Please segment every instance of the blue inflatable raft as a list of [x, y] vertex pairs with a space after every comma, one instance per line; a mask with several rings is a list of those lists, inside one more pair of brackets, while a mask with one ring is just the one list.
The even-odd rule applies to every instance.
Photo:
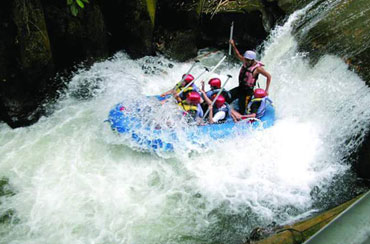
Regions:
[[[179, 129], [154, 129], [142, 120], [143, 116], [137, 116], [141, 111], [138, 113], [133, 113], [125, 109], [124, 103], [119, 103], [110, 110], [108, 120], [112, 129], [122, 135], [125, 135], [128, 140], [131, 140], [130, 144], [135, 146], [144, 151], [161, 152], [173, 152], [177, 145], [184, 145], [183, 142], [189, 142], [195, 145], [200, 145], [204, 146], [204, 141], [232, 138], [237, 134], [243, 134], [248, 133], [252, 130], [259, 128], [267, 128], [273, 125], [275, 120], [275, 111], [272, 105], [267, 106], [265, 114], [260, 120], [252, 121], [242, 121], [236, 123], [231, 119], [221, 124], [207, 124], [199, 126], [188, 126], [187, 128], [183, 128], [179, 134]], [[162, 100], [163, 98], [155, 96], [158, 100]], [[147, 113], [151, 111], [142, 111], [143, 113]]]

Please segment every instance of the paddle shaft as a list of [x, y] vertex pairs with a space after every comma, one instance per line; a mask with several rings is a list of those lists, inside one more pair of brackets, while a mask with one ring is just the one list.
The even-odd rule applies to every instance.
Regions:
[[[232, 21], [230, 31], [230, 36], [229, 40], [232, 40], [233, 38], [233, 33], [234, 25], [234, 21]], [[229, 53], [228, 53], [230, 57], [231, 53], [232, 47], [230, 42], [229, 44]]]
[[[212, 68], [212, 69], [209, 73], [209, 75], [213, 73], [221, 64], [225, 59], [226, 57], [225, 55], [216, 65], [216, 66]], [[194, 80], [185, 86], [180, 92], [175, 95], [178, 95], [182, 93], [182, 92], [194, 83], [197, 79], [194, 79]], [[202, 75], [204, 73], [203, 71]], [[196, 77], [199, 78], [199, 77], [200, 76]]]
[[188, 71], [183, 76], [181, 80], [182, 83], [188, 75], [195, 66], [199, 61], [200, 60], [195, 60], [195, 61]]
[[203, 72], [190, 83], [185, 86], [181, 91], [176, 94], [176, 96], [179, 96], [182, 92], [183, 94], [183, 91], [191, 85], [203, 75], [204, 73], [209, 72], [209, 69], [206, 67], [204, 67], [205, 69]]

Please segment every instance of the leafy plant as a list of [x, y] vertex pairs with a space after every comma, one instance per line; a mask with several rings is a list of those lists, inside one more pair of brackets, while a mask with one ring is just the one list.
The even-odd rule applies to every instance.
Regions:
[[83, 9], [84, 8], [86, 3], [89, 3], [89, 0], [67, 0], [67, 4], [70, 8], [71, 12], [73, 16], [77, 16], [77, 15], [79, 11], [79, 9]]

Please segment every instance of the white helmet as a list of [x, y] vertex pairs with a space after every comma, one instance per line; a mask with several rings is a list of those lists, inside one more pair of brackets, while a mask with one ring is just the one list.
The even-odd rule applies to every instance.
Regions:
[[243, 57], [249, 60], [255, 60], [256, 58], [256, 53], [253, 51], [249, 50], [245, 52], [243, 56], [245, 56]]

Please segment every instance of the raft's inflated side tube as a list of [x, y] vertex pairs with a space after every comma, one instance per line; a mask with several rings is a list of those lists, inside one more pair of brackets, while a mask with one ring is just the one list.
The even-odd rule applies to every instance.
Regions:
[[[111, 128], [121, 134], [129, 135], [132, 140], [142, 149], [152, 151], [161, 150], [159, 151], [170, 152], [174, 150], [173, 142], [179, 141], [178, 137], [175, 131], [170, 131], [154, 130], [145, 127], [140, 119], [132, 116], [123, 109], [123, 103], [118, 104], [110, 111], [108, 121], [110, 122]], [[206, 136], [216, 140], [219, 139], [230, 138], [234, 136], [236, 131], [244, 133], [251, 129], [259, 127], [267, 128], [273, 125], [275, 120], [275, 109], [270, 105], [268, 105], [264, 116], [260, 120], [252, 123], [242, 122], [234, 123], [231, 119], [221, 124], [208, 124], [201, 126], [192, 126], [189, 130], [184, 132], [187, 134], [187, 139], [196, 144], [199, 138]], [[154, 96], [159, 100], [164, 100], [165, 98], [158, 96]], [[151, 134], [147, 137], [146, 133]]]

